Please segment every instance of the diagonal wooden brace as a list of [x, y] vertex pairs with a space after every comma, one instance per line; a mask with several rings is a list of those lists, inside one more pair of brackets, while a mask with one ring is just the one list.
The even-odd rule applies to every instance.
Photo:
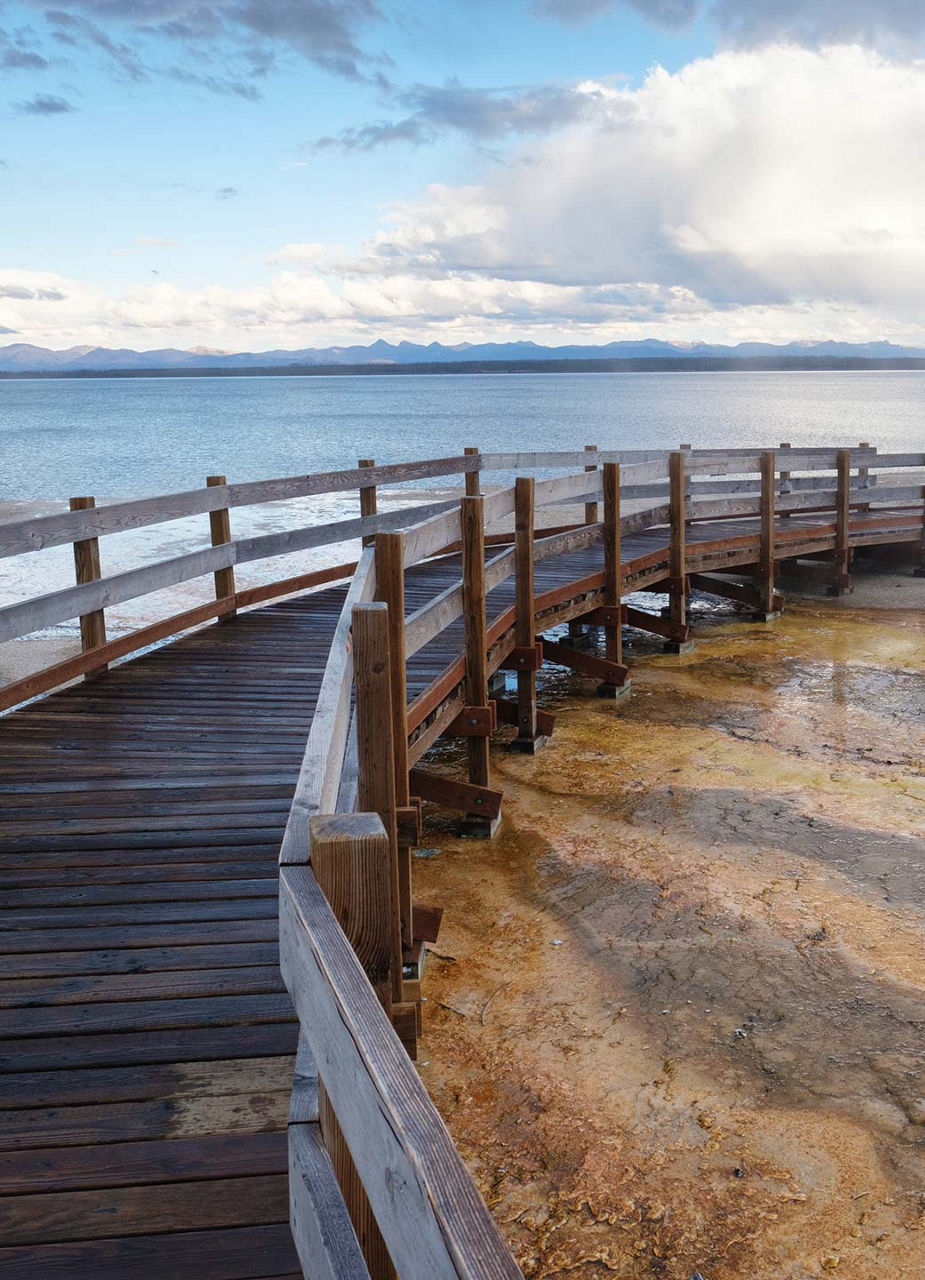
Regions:
[[442, 807], [493, 820], [501, 814], [502, 792], [421, 769], [415, 768], [410, 771], [409, 784], [414, 794], [422, 799], [436, 803]]
[[413, 935], [416, 940], [432, 943], [437, 941], [444, 911], [444, 907], [426, 903], [415, 902], [413, 906]]
[[622, 605], [624, 625], [650, 632], [672, 641], [683, 643], [689, 639], [690, 629], [686, 624], [679, 625], [669, 619], [660, 617], [627, 605]]
[[571, 669], [579, 673], [599, 680], [603, 683], [619, 687], [625, 683], [629, 674], [629, 668], [589, 653], [548, 640], [543, 640], [544, 655], [548, 660]]

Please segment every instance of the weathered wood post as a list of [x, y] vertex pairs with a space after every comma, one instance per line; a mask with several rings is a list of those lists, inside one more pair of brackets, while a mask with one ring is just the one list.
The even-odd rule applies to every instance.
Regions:
[[[100, 580], [101, 572], [98, 537], [73, 542], [73, 552], [76, 580], [79, 585]], [[86, 652], [106, 643], [105, 611], [101, 609], [80, 616], [81, 649]], [[95, 497], [72, 497], [69, 503], [70, 511], [78, 511], [95, 509]], [[106, 663], [85, 672], [84, 679], [89, 681], [99, 677], [109, 669]]]
[[759, 571], [758, 576], [759, 602], [758, 617], [766, 621], [777, 615], [775, 608], [775, 496], [776, 456], [774, 451], [762, 451], [761, 456], [760, 529]]
[[670, 543], [669, 554], [669, 602], [668, 615], [675, 635], [665, 644], [666, 651], [680, 653], [686, 645], [687, 629], [686, 616], [687, 602], [686, 555], [686, 476], [685, 451], [670, 452], [669, 460]]
[[837, 596], [851, 589], [849, 533], [851, 463], [851, 451], [846, 449], [837, 450], [836, 461], [837, 476], [836, 485], [835, 535], [834, 567], [832, 583], [828, 588], [828, 594]]
[[409, 836], [410, 804], [408, 751], [404, 576], [404, 534], [400, 532], [384, 532], [376, 535], [375, 548], [377, 599], [387, 604], [391, 697], [392, 746], [394, 764], [394, 787], [397, 823], [399, 831], [397, 848], [402, 942], [405, 960], [411, 960], [413, 945], [412, 929], [411, 846], [417, 842], [416, 823], [414, 834]]
[[[534, 478], [518, 476], [515, 480], [515, 580], [516, 601], [515, 632], [517, 647], [532, 648], [535, 644], [534, 599], [534, 525], [535, 517]], [[536, 670], [517, 670], [518, 733], [511, 745], [514, 750], [529, 754], [535, 753], [538, 739], [536, 692]]]
[[[359, 487], [360, 517], [367, 517], [377, 514], [377, 489], [375, 485]], [[375, 466], [375, 459], [358, 459], [358, 468], [371, 468]], [[364, 535], [362, 539], [362, 547], [372, 546], [375, 541], [375, 535]]]
[[[686, 468], [685, 473], [685, 484], [684, 488], [685, 506], [685, 523], [688, 528], [691, 523], [687, 516], [688, 509], [692, 500], [692, 482], [690, 473]], [[689, 443], [680, 443], [679, 450], [689, 455], [692, 451], [692, 445]]]
[[[870, 489], [870, 473], [868, 467], [863, 466], [857, 468], [857, 488], [865, 490]], [[865, 502], [858, 507], [863, 512], [869, 512], [871, 503]], [[868, 442], [859, 442], [858, 448], [862, 450], [868, 450], [870, 447]]]
[[[312, 871], [387, 1013], [392, 1014], [392, 968], [393, 964], [391, 862], [390, 841], [379, 815], [370, 812], [350, 815], [319, 816], [309, 820]], [[322, 1136], [371, 1277], [375, 1280], [395, 1280], [395, 1273], [372, 1210], [322, 1081], [318, 1084], [318, 1118]], [[365, 712], [369, 710], [369, 701], [364, 699]]]
[[[461, 501], [461, 516], [465, 645], [465, 693], [467, 705], [473, 707], [488, 707], [488, 682], [485, 561], [484, 498], [480, 496], [466, 496]], [[467, 737], [468, 770], [470, 782], [483, 787], [490, 787], [490, 740], [487, 736]], [[467, 829], [474, 834], [491, 835], [496, 825], [489, 819], [471, 815], [466, 822]]]
[[[599, 513], [598, 502], [586, 502], [584, 509], [584, 524], [597, 524], [599, 517]], [[584, 445], [584, 452], [590, 452], [597, 453], [598, 446], [593, 444]], [[593, 473], [598, 469], [596, 465], [586, 465], [584, 469], [586, 473]]]
[[[616, 463], [604, 463], [603, 470], [604, 523], [603, 533], [604, 581], [603, 605], [611, 617], [611, 621], [605, 623], [605, 656], [607, 660], [622, 665], [622, 587], [620, 465]], [[629, 680], [620, 686], [604, 682], [599, 686], [598, 693], [602, 696], [615, 697], [629, 691]]]
[[[586, 624], [579, 619], [568, 621], [567, 629], [568, 639], [573, 644], [582, 642], [588, 634]], [[584, 525], [596, 524], [599, 519], [599, 507], [596, 501], [584, 503]], [[586, 444], [583, 452], [596, 454], [598, 446], [594, 444]], [[583, 470], [587, 473], [594, 473], [597, 469], [597, 465], [586, 465]]]
[[[465, 490], [466, 496], [478, 496], [480, 492], [480, 473], [477, 469], [465, 472]], [[478, 456], [480, 452], [479, 447], [464, 447], [464, 456]]]
[[[779, 494], [781, 498], [786, 498], [792, 493], [791, 476], [791, 471], [782, 469], [779, 473]], [[790, 450], [791, 446], [789, 442], [781, 442], [779, 446], [780, 450]], [[789, 518], [791, 513], [788, 511], [779, 513], [784, 518]]]
[[[209, 516], [210, 523], [211, 543], [214, 548], [231, 542], [230, 511], [227, 507], [210, 511]], [[230, 566], [215, 571], [214, 576], [216, 599], [221, 600], [234, 597], [236, 589], [234, 567]], [[207, 487], [223, 487], [227, 483], [225, 475], [208, 476], [206, 480]], [[228, 622], [237, 615], [233, 609], [219, 617], [219, 622]]]
[[389, 609], [385, 603], [354, 605], [351, 613], [355, 676], [358, 773], [358, 802], [360, 811], [377, 813], [382, 821], [389, 844], [389, 918], [391, 999], [393, 1004], [402, 1001], [402, 969], [401, 906], [399, 885], [394, 753], [389, 620]]

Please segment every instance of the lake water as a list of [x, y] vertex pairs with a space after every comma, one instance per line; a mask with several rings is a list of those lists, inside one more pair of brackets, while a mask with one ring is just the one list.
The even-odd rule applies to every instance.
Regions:
[[198, 487], [209, 473], [222, 473], [236, 481], [338, 468], [367, 456], [382, 462], [446, 455], [473, 444], [487, 450], [579, 448], [590, 442], [605, 448], [693, 447], [772, 446], [783, 440], [807, 446], [869, 442], [885, 452], [922, 449], [925, 371], [836, 373], [525, 374], [47, 380], [0, 381], [0, 499], [45, 499], [80, 494], [126, 497]]

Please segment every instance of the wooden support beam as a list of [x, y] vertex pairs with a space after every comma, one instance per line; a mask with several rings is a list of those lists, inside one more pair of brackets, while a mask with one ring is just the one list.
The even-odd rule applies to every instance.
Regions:
[[459, 811], [491, 821], [500, 816], [502, 792], [414, 767], [411, 771], [411, 785], [415, 794], [423, 800], [433, 802], [444, 808]]
[[[515, 638], [518, 649], [533, 649], [535, 644], [534, 603], [535, 597], [534, 566], [535, 485], [532, 477], [517, 477], [515, 481]], [[519, 667], [517, 671], [518, 734], [511, 747], [515, 750], [530, 754], [535, 753], [537, 740], [536, 668]]]
[[[377, 515], [377, 488], [374, 484], [370, 486], [360, 486], [359, 493], [360, 513], [362, 517]], [[375, 467], [375, 459], [359, 459], [358, 468], [370, 468]], [[364, 547], [375, 544], [375, 535], [365, 535], [361, 541]]]
[[546, 659], [575, 671], [580, 674], [595, 678], [616, 688], [622, 688], [626, 683], [629, 672], [627, 667], [586, 652], [543, 638], [543, 652]]
[[[779, 474], [779, 487], [778, 491], [781, 498], [787, 497], [792, 493], [791, 474], [790, 470], [781, 470]], [[781, 442], [779, 446], [779, 450], [790, 450], [791, 446], [790, 442]], [[791, 513], [786, 511], [781, 513], [782, 518], [789, 519]]]
[[766, 620], [776, 613], [774, 605], [775, 597], [775, 493], [776, 459], [774, 451], [765, 451], [761, 453], [760, 544], [758, 568], [759, 612]]
[[662, 637], [667, 640], [680, 644], [686, 643], [689, 637], [689, 629], [685, 622], [681, 627], [669, 619], [658, 616], [623, 603], [622, 614], [624, 624]]
[[456, 717], [444, 731], [443, 736], [468, 738], [473, 737], [490, 737], [496, 726], [496, 716], [493, 702], [483, 707], [474, 707], [466, 706]]
[[544, 647], [542, 641], [537, 641], [529, 648], [514, 646], [500, 664], [501, 669], [519, 672], [526, 671], [537, 671], [542, 667]]
[[[480, 496], [468, 496], [462, 499], [461, 514], [465, 648], [465, 694], [467, 706], [483, 706], [489, 703], [487, 645], [484, 522], [484, 499]], [[490, 739], [482, 737], [470, 737], [466, 741], [469, 781], [478, 787], [487, 788], [490, 784]]]
[[[621, 480], [619, 463], [605, 463], [603, 471], [604, 519], [603, 543], [604, 557], [604, 608], [613, 610], [617, 620], [605, 626], [605, 654], [607, 661], [623, 666], [621, 605], [622, 599], [621, 521], [621, 509], [620, 492]], [[605, 682], [598, 690], [602, 696], [613, 696], [614, 686]]]
[[388, 607], [383, 603], [355, 605], [352, 611], [356, 705], [358, 774], [358, 802], [361, 812], [379, 814], [389, 842], [390, 858], [390, 902], [389, 919], [391, 992], [393, 1001], [402, 1000], [402, 969], [401, 902], [399, 880], [391, 692]]
[[[211, 542], [213, 548], [232, 542], [229, 508], [223, 507], [209, 512]], [[236, 592], [234, 566], [229, 566], [215, 571], [214, 576], [216, 599], [221, 600], [234, 597]], [[207, 476], [206, 485], [210, 488], [226, 486], [227, 481], [224, 475]], [[219, 621], [228, 622], [236, 616], [236, 610], [233, 609], [219, 616]]]
[[[589, 525], [598, 523], [599, 517], [598, 502], [587, 502], [584, 508], [584, 524]], [[594, 444], [589, 444], [583, 447], [585, 452], [592, 452], [596, 454], [598, 450], [598, 446]], [[597, 469], [597, 465], [586, 465], [584, 469], [585, 473], [594, 473]]]
[[[690, 588], [757, 608], [761, 608], [764, 597], [760, 589], [750, 584], [732, 581], [706, 574], [690, 574], [688, 579]], [[782, 607], [783, 601], [781, 594], [774, 593], [771, 612], [779, 612]], [[748, 572], [749, 566], [739, 566], [733, 572]]]
[[844, 449], [837, 452], [836, 465], [836, 475], [835, 548], [833, 577], [829, 589], [829, 593], [837, 596], [850, 589], [850, 558], [849, 535], [851, 451]]
[[[480, 492], [480, 473], [477, 471], [467, 471], [465, 474], [465, 494], [471, 497], [478, 496]], [[480, 452], [479, 447], [466, 447], [464, 450], [464, 456], [478, 456]]]
[[[497, 718], [500, 723], [519, 727], [519, 707], [516, 701], [509, 699], [499, 699], [494, 699], [497, 712]], [[536, 726], [538, 734], [543, 737], [550, 737], [554, 731], [555, 717], [550, 713], [537, 708], [536, 715]]]
[[[678, 628], [686, 625], [687, 590], [686, 585], [686, 463], [684, 450], [669, 454], [669, 484], [670, 500], [669, 504], [670, 536], [669, 563], [669, 619]], [[682, 642], [669, 641], [668, 646], [674, 649]]]
[[[98, 537], [94, 537], [74, 542], [73, 547], [76, 580], [78, 585], [99, 580], [101, 573]], [[105, 611], [100, 609], [80, 616], [81, 649], [83, 653], [106, 643]], [[71, 512], [92, 509], [96, 506], [95, 497], [72, 497], [69, 504]], [[88, 681], [96, 679], [109, 669], [105, 662], [84, 672], [84, 679]]]
[[[388, 617], [393, 751], [394, 755], [395, 801], [399, 809], [409, 804], [408, 772], [408, 734], [407, 711], [404, 577], [404, 534], [400, 532], [377, 533], [375, 545], [377, 599], [388, 606]], [[398, 840], [398, 868], [400, 892], [402, 941], [406, 959], [410, 958], [413, 941], [411, 923], [411, 846], [407, 841]]]
[[438, 905], [416, 902], [413, 909], [414, 929], [415, 939], [425, 942], [433, 943], [437, 941], [444, 912], [444, 908]]

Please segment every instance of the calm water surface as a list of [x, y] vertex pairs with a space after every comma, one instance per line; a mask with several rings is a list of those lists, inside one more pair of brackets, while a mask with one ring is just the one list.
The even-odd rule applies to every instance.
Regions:
[[197, 487], [210, 472], [241, 480], [338, 468], [367, 455], [384, 462], [444, 455], [474, 444], [485, 450], [579, 448], [590, 441], [604, 448], [775, 445], [784, 440], [807, 446], [869, 442], [886, 452], [922, 449], [925, 372], [443, 375], [49, 380], [0, 381], [0, 498], [55, 498], [80, 493], [127, 496]]

